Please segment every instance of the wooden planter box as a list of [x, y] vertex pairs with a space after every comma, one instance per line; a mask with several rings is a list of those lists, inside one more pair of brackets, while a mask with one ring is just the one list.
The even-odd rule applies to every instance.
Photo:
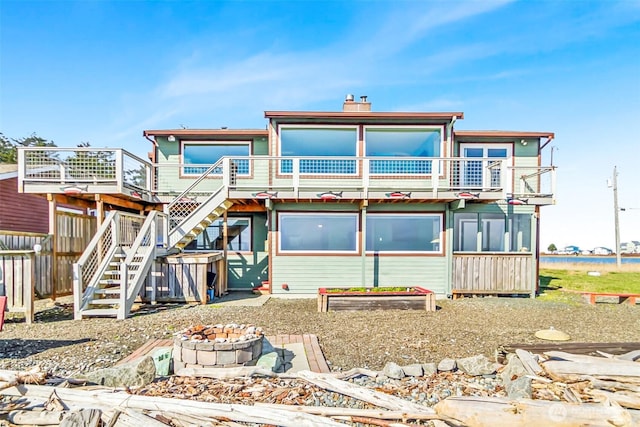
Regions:
[[430, 311], [436, 311], [435, 295], [432, 291], [419, 287], [411, 287], [411, 291], [373, 291], [368, 289], [365, 291], [350, 291], [346, 288], [320, 288], [318, 291], [318, 311], [323, 312], [341, 310], [360, 310], [393, 309], [412, 309]]

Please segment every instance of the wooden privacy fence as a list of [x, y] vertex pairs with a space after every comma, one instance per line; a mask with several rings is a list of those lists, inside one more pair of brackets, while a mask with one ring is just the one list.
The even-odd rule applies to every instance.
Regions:
[[[22, 294], [21, 287], [32, 287], [38, 296], [51, 296], [53, 292], [53, 277], [52, 273], [53, 259], [53, 240], [48, 234], [7, 231], [0, 231], [0, 269], [7, 295], [10, 290], [16, 294]], [[37, 243], [42, 248], [39, 255], [35, 256], [34, 247]], [[33, 259], [27, 256], [28, 252], [34, 255]]]
[[[77, 261], [95, 233], [96, 227], [96, 218], [91, 216], [60, 211], [56, 213], [56, 236], [36, 233], [9, 231], [0, 231], [0, 269], [5, 277], [5, 286], [11, 286], [13, 290], [23, 286], [33, 287], [37, 297], [49, 297], [54, 298], [73, 293], [73, 264]], [[41, 252], [34, 257], [33, 266], [26, 270], [23, 265], [25, 261], [24, 254], [12, 254], [8, 252], [23, 251], [33, 252], [36, 244], [41, 246]], [[33, 274], [27, 274], [32, 268]]]
[[0, 274], [0, 293], [7, 296], [6, 311], [24, 313], [28, 325], [34, 321], [34, 292], [35, 288], [32, 284], [37, 282], [36, 273], [36, 256], [34, 250], [0, 250], [1, 269]]
[[54, 293], [50, 295], [54, 298], [58, 296], [69, 295], [73, 293], [73, 265], [80, 257], [89, 244], [97, 229], [96, 217], [86, 215], [64, 212], [57, 212], [56, 217], [56, 232], [54, 240], [55, 246], [53, 269], [52, 274], [55, 278], [54, 283]]
[[475, 253], [471, 254], [454, 254], [452, 291], [454, 295], [475, 294], [529, 294], [534, 298], [536, 289], [533, 271], [535, 267], [532, 255], [528, 253], [522, 254], [486, 254]]

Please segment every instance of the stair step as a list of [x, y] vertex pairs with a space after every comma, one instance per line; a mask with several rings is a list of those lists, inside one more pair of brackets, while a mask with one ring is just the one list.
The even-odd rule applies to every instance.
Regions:
[[104, 285], [117, 285], [121, 284], [121, 283], [120, 279], [102, 279], [97, 282]]
[[111, 295], [120, 294], [120, 288], [118, 287], [113, 287], [111, 288], [106, 288], [98, 289], [94, 290], [94, 293], [97, 294], [107, 294]]
[[120, 270], [119, 269], [117, 270], [108, 270], [103, 273], [106, 275], [118, 275], [120, 274]]
[[109, 309], [89, 309], [81, 310], [80, 314], [84, 317], [99, 316], [117, 316], [118, 314], [118, 310], [116, 309], [111, 308]]
[[120, 303], [120, 299], [116, 298], [100, 298], [98, 299], [94, 299], [89, 302], [90, 305], [113, 305], [118, 304]]

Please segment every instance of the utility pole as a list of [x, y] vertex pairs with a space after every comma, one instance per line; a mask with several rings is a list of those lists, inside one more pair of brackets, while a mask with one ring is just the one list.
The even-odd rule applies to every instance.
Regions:
[[618, 269], [622, 268], [621, 267], [620, 240], [619, 217], [619, 211], [617, 189], [617, 168], [618, 167], [614, 166], [612, 182], [613, 191], [614, 209], [615, 233], [616, 257], [616, 264]]

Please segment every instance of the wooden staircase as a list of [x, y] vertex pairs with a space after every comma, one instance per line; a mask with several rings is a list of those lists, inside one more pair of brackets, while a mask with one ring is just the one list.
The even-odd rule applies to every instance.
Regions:
[[[146, 217], [113, 210], [105, 220], [80, 259], [74, 266], [74, 295], [75, 319], [98, 316], [109, 316], [123, 319], [127, 317], [155, 259], [160, 255], [166, 255], [172, 249], [182, 250], [210, 225], [227, 211], [234, 203], [228, 199], [229, 170], [229, 160], [225, 159], [212, 166], [165, 208], [166, 214], [154, 210]], [[223, 184], [213, 192], [197, 186], [206, 182], [205, 178], [221, 168], [227, 172], [223, 177]]]
[[169, 247], [174, 248], [183, 249], [210, 225], [217, 219], [221, 217], [234, 203], [227, 199], [227, 188], [221, 187], [209, 196], [204, 202], [197, 204], [193, 210], [173, 228], [169, 231]]
[[[166, 221], [166, 215], [156, 211], [151, 212], [147, 218], [115, 211], [111, 213], [77, 264], [74, 265], [74, 277], [75, 319], [81, 319], [87, 317], [115, 317], [122, 320], [127, 317], [156, 257], [167, 252], [163, 246], [158, 247], [158, 242], [165, 242], [164, 238], [158, 238], [159, 221]], [[86, 288], [80, 297], [84, 283], [86, 283]]]

